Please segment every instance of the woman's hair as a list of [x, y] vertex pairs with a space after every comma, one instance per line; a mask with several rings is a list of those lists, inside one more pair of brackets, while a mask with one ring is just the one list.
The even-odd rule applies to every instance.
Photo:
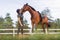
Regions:
[[20, 9], [17, 9], [16, 12], [19, 13]]

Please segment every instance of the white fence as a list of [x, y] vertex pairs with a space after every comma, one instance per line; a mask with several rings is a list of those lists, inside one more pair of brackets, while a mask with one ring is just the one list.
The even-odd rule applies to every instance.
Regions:
[[[5, 33], [4, 31], [4, 33], [0, 33], [1, 34], [12, 34], [14, 37], [16, 33], [17, 35], [17, 32], [14, 32], [19, 29], [0, 29], [0, 31], [3, 31], [12, 30], [14, 31], [10, 33], [9, 31], [9, 33]], [[60, 34], [60, 32], [47, 32], [47, 31], [46, 29], [46, 34]], [[27, 32], [29, 33], [22, 33], [25, 34], [44, 34], [44, 32], [42, 32], [36, 33], [38, 32], [33, 33]], [[60, 29], [49, 29], [49, 31], [53, 31], [60, 30]], [[44, 29], [38, 29], [36, 30], [42, 31]], [[24, 29], [22, 30], [26, 30], [30, 31], [30, 29]], [[19, 34], [21, 34], [20, 32]]]

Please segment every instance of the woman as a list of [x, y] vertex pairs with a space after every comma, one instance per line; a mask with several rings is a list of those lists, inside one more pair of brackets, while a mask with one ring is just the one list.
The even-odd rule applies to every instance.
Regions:
[[21, 12], [21, 9], [17, 9], [16, 12], [17, 12], [18, 24], [18, 35], [20, 31], [20, 27], [21, 29], [21, 33], [23, 33], [23, 15], [19, 12]]

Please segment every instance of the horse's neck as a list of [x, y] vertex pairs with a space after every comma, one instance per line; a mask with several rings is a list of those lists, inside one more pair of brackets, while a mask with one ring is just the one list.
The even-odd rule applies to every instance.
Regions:
[[33, 11], [30, 7], [29, 10], [28, 10], [32, 17], [34, 14], [34, 9]]

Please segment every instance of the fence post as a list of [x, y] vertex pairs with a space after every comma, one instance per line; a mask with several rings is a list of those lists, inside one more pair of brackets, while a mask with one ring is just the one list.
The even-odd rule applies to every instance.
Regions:
[[15, 35], [15, 30], [13, 28], [13, 38]]
[[16, 26], [15, 22], [13, 25], [13, 36], [15, 36], [15, 30], [14, 30]]
[[32, 29], [29, 29], [29, 33], [31, 34], [32, 33]]
[[45, 30], [46, 34], [48, 34], [47, 29], [46, 27]]

